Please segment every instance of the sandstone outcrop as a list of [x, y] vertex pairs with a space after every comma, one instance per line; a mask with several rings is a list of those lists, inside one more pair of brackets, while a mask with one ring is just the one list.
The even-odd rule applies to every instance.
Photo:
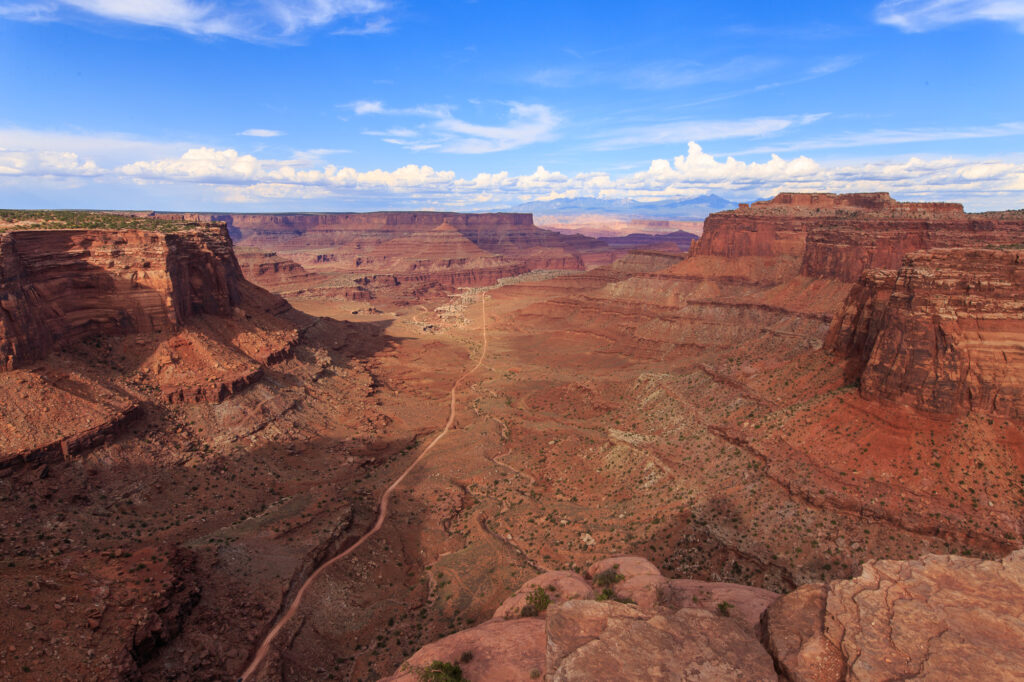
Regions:
[[719, 588], [709, 582], [669, 580], [644, 558], [627, 556], [605, 559], [590, 566], [584, 576], [565, 571], [547, 572], [532, 579], [497, 609], [493, 620], [442, 639], [419, 650], [388, 680], [406, 682], [417, 680], [417, 673], [435, 661], [459, 663], [469, 680], [613, 680], [636, 679], [735, 680], [776, 680], [772, 661], [755, 637], [754, 629], [763, 609], [778, 596], [765, 590], [736, 585], [728, 587], [735, 599], [757, 607], [746, 617], [729, 617], [733, 605], [705, 607], [696, 594]]
[[871, 561], [864, 564], [860, 576], [823, 585], [809, 585], [779, 599], [764, 615], [764, 638], [787, 678], [797, 681], [909, 679], [1017, 679], [1024, 668], [1024, 551], [1019, 551], [999, 561], [932, 555], [911, 561]]
[[898, 202], [885, 193], [836, 195], [782, 193], [773, 199], [710, 215], [705, 222], [704, 235], [692, 249], [693, 254], [729, 257], [787, 257], [793, 260], [800, 275], [815, 278], [825, 277], [851, 283], [856, 281], [866, 268], [898, 268], [904, 254], [922, 249], [1012, 244], [1024, 241], [1024, 216], [1017, 212], [967, 214], [960, 204]]
[[825, 349], [848, 360], [848, 377], [859, 382], [863, 396], [891, 400], [933, 412], [963, 414], [974, 411], [1019, 419], [1024, 417], [1024, 307], [1020, 294], [1024, 287], [1024, 249], [934, 249], [907, 255], [900, 270], [876, 270], [865, 272], [835, 317], [825, 341]]
[[[421, 648], [388, 681], [413, 682], [418, 672], [436, 661], [460, 663], [468, 679], [624, 680], [629, 679], [719, 680], [788, 680], [795, 682], [839, 682], [843, 680], [920, 679], [1014, 679], [1024, 667], [1024, 550], [997, 561], [934, 554], [910, 561], [868, 561], [856, 578], [804, 585], [783, 597], [741, 585], [714, 582], [689, 587], [726, 593], [753, 608], [742, 618], [735, 603], [722, 599], [708, 609], [696, 599], [679, 604], [679, 583], [696, 582], [665, 579], [653, 565], [639, 557], [615, 557], [596, 563], [587, 572], [590, 587], [581, 577], [556, 571], [532, 579], [507, 604], [538, 589], [551, 593], [551, 604], [537, 616], [517, 618], [499, 608], [496, 618]], [[627, 592], [642, 598], [635, 604]]]
[[157, 333], [171, 331], [198, 314], [229, 315], [240, 300], [238, 284], [242, 278], [226, 229], [220, 225], [169, 234], [136, 230], [41, 230], [8, 232], [0, 235], [0, 368], [9, 369], [44, 357], [57, 345], [78, 340], [91, 334]]
[[137, 402], [77, 373], [53, 371], [38, 373], [26, 369], [0, 373], [0, 467], [52, 457], [66, 458], [109, 438], [139, 413], [139, 406]]
[[299, 324], [288, 316], [295, 312], [285, 301], [244, 280], [224, 225], [197, 225], [178, 231], [53, 229], [0, 233], [0, 381], [6, 388], [0, 401], [0, 465], [29, 461], [50, 455], [67, 456], [113, 437], [139, 411], [140, 403], [107, 386], [103, 378], [79, 374], [53, 355], [87, 347], [104, 355], [101, 362], [123, 373], [132, 382], [153, 387], [166, 402], [219, 402], [261, 378], [264, 366], [284, 359], [299, 340]]

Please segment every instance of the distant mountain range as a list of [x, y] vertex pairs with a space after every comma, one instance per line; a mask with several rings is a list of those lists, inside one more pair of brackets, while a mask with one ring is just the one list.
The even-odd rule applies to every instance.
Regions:
[[688, 220], [700, 221], [713, 212], [737, 208], [737, 203], [714, 194], [707, 194], [689, 199], [670, 199], [648, 202], [625, 199], [619, 200], [591, 198], [559, 199], [523, 203], [503, 210], [553, 216], [568, 216], [596, 214], [655, 219]]

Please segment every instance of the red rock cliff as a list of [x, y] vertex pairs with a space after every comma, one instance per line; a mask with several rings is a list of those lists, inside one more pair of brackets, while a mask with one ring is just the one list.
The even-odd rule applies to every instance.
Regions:
[[14, 231], [0, 235], [0, 370], [42, 358], [56, 345], [96, 333], [157, 332], [173, 329], [195, 314], [229, 315], [238, 301], [242, 276], [225, 226], [208, 226], [171, 234], [143, 231], [59, 230]]
[[999, 245], [1024, 241], [1024, 214], [1018, 212], [967, 214], [959, 203], [907, 203], [895, 201], [886, 193], [836, 195], [783, 193], [771, 200], [711, 215], [705, 223], [704, 235], [692, 249], [693, 255], [792, 257], [799, 258], [799, 273], [808, 277], [837, 279], [846, 282], [856, 282], [862, 272], [870, 268], [897, 268], [907, 252], [933, 248]]
[[884, 398], [929, 411], [960, 414], [974, 411], [1021, 419], [1024, 415], [1024, 249], [936, 249], [907, 255], [899, 271], [870, 271], [864, 274], [833, 321], [825, 343], [826, 350], [849, 360], [848, 373], [859, 380], [864, 397]]

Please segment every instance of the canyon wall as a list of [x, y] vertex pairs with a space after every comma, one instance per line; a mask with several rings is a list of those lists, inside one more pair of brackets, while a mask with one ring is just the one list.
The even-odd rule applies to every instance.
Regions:
[[370, 299], [381, 297], [402, 305], [429, 295], [440, 296], [459, 286], [493, 285], [498, 279], [536, 270], [580, 270], [609, 263], [626, 251], [596, 239], [537, 228], [531, 214], [515, 213], [478, 214], [443, 212], [408, 211], [400, 212], [297, 214], [147, 214], [154, 217], [175, 221], [192, 220], [224, 221], [236, 243], [246, 252], [275, 252], [277, 261], [289, 261], [306, 270], [308, 275], [363, 277], [385, 275], [394, 278], [394, 286], [385, 288], [363, 287], [357, 291], [350, 286], [317, 282], [261, 264], [254, 268], [257, 258], [246, 256], [244, 265], [259, 283], [283, 289], [306, 285], [316, 296]]
[[239, 282], [243, 279], [225, 226], [220, 225], [173, 233], [139, 231], [61, 230], [16, 231], [0, 234], [0, 369], [9, 369], [44, 357], [54, 346], [96, 333], [163, 332], [176, 328], [194, 314], [229, 315], [239, 300]]
[[893, 400], [932, 412], [963, 414], [975, 411], [1018, 419], [1024, 418], [1024, 301], [1019, 293], [1024, 289], [1024, 249], [934, 249], [907, 255], [898, 271], [869, 271], [864, 274], [833, 321], [825, 343], [826, 350], [848, 360], [848, 375], [859, 382], [864, 397]]
[[1024, 213], [1014, 212], [966, 214], [961, 204], [897, 202], [886, 193], [836, 195], [783, 193], [769, 201], [759, 202], [709, 216], [705, 223], [704, 234], [691, 251], [696, 255], [715, 255], [729, 258], [788, 256], [799, 260], [799, 274], [814, 278], [831, 278], [850, 283], [856, 282], [864, 270], [871, 268], [897, 268], [906, 253], [923, 249], [1013, 244], [1024, 241]]

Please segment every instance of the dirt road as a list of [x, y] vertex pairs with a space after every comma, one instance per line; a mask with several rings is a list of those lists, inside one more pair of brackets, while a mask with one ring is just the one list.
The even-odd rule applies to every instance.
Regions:
[[454, 423], [458, 390], [461, 384], [481, 367], [486, 357], [488, 344], [486, 305], [486, 293], [481, 292], [482, 320], [482, 348], [477, 363], [454, 382], [450, 394], [450, 409], [448, 419], [444, 427], [403, 472], [385, 491], [381, 497], [377, 519], [373, 527], [346, 550], [325, 562], [312, 573], [297, 592], [290, 606], [266, 636], [246, 669], [239, 678], [243, 682], [251, 679], [257, 671], [267, 655], [274, 640], [287, 623], [295, 616], [308, 589], [324, 571], [334, 564], [346, 558], [380, 530], [387, 519], [391, 496], [404, 480], [441, 440], [448, 434]]

